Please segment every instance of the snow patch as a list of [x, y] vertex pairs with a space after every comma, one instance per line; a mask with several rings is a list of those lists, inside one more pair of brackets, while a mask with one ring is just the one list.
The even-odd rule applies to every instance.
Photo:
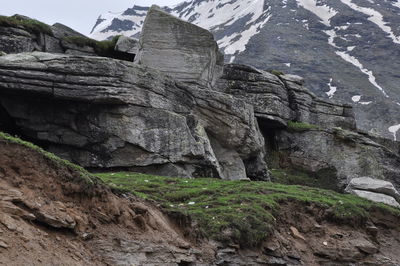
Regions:
[[325, 93], [327, 94], [329, 98], [332, 98], [333, 97], [335, 92], [337, 91], [337, 87], [336, 86], [332, 86], [332, 82], [333, 80], [332, 77], [327, 85], [329, 86], [330, 90], [327, 92]]
[[268, 22], [272, 15], [268, 15], [264, 20], [252, 25], [246, 30], [245, 30], [240, 33], [235, 33], [229, 36], [226, 36], [218, 41], [218, 44], [221, 49], [224, 49], [224, 53], [228, 55], [231, 55], [245, 51], [246, 47], [247, 44], [254, 35], [258, 34], [260, 29]]
[[392, 39], [394, 43], [399, 44], [400, 44], [400, 36], [396, 36], [391, 29], [384, 20], [382, 14], [375, 10], [371, 8], [361, 7], [353, 3], [352, 0], [339, 0], [343, 3], [347, 5], [354, 10], [362, 13], [368, 16], [368, 20], [372, 22], [378, 26], [381, 30], [388, 34], [391, 39]]
[[[179, 5], [177, 5], [171, 14], [176, 16], [209, 30], [214, 30], [233, 25], [236, 21], [245, 19], [245, 24], [242, 32], [237, 32], [227, 36], [225, 36], [217, 41], [219, 46], [224, 52], [227, 55], [233, 55], [244, 51], [248, 42], [254, 35], [258, 34], [261, 28], [268, 22], [271, 17], [269, 13], [270, 7], [267, 9], [264, 8], [264, 0], [235, 1], [229, 0], [209, 0], [200, 2], [196, 1], [184, 2]], [[182, 5], [186, 5], [183, 9], [179, 9]]]
[[392, 5], [396, 7], [400, 8], [400, 0], [395, 0], [395, 2], [392, 2]]
[[132, 29], [127, 31], [123, 31], [124, 36], [132, 36], [140, 32], [146, 15], [148, 11], [142, 10], [137, 10], [135, 15], [123, 15], [124, 12], [109, 12], [100, 16], [99, 19], [104, 20], [94, 28], [92, 34], [88, 35], [92, 38], [98, 40], [104, 40], [112, 36], [120, 35], [122, 33], [119, 31], [113, 31], [106, 29], [112, 25], [114, 19], [122, 21], [129, 21], [135, 23]]
[[393, 135], [394, 141], [397, 141], [397, 133], [400, 129], [400, 124], [396, 125], [395, 125], [388, 128], [389, 132], [391, 132]]
[[359, 68], [361, 72], [367, 75], [368, 75], [369, 82], [381, 91], [384, 96], [388, 98], [389, 97], [385, 91], [376, 81], [376, 79], [372, 71], [369, 70], [363, 67], [363, 66], [359, 61], [358, 59], [350, 55], [343, 51], [336, 51], [335, 53], [341, 57], [344, 60], [350, 63]]
[[317, 3], [317, 0], [297, 0], [298, 5], [309, 11], [313, 13], [318, 17], [320, 18], [321, 22], [327, 26], [330, 26], [330, 19], [338, 13], [337, 11], [330, 7], [326, 5], [322, 5]]
[[291, 63], [285, 63], [285, 64], [287, 67], [291, 67]]
[[322, 31], [329, 36], [328, 41], [328, 43], [332, 46], [336, 48], [340, 48], [334, 43], [334, 40], [337, 36], [336, 31], [333, 29], [329, 30]]
[[356, 46], [349, 46], [348, 48], [347, 46], [347, 51], [353, 51]]
[[356, 103], [358, 103], [360, 101], [361, 97], [360, 95], [356, 95], [352, 97], [352, 101]]

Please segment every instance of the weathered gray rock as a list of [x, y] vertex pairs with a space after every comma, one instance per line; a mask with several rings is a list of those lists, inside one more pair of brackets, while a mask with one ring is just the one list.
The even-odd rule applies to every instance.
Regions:
[[35, 36], [25, 30], [17, 28], [6, 27], [0, 26], [0, 50], [6, 53], [11, 53], [30, 52], [38, 49], [39, 45], [35, 42]]
[[74, 30], [67, 26], [60, 23], [56, 23], [51, 26], [51, 27], [54, 37], [61, 40], [62, 39], [66, 37], [72, 37], [70, 36], [81, 37], [86, 37], [86, 36]]
[[350, 192], [353, 190], [361, 190], [373, 192], [383, 194], [390, 196], [394, 198], [398, 201], [400, 200], [400, 195], [399, 193], [393, 185], [392, 183], [387, 181], [375, 179], [370, 177], [361, 177], [359, 178], [353, 178], [350, 182], [346, 189], [346, 191]]
[[350, 129], [355, 129], [355, 119], [351, 106], [321, 100], [312, 93], [303, 87], [304, 81], [302, 78], [294, 75], [285, 75], [279, 76], [244, 65], [229, 64], [224, 66], [224, 73], [221, 79], [218, 81], [217, 88], [220, 91], [231, 94], [253, 105], [255, 109], [256, 115], [260, 120], [265, 120], [269, 127], [273, 127], [273, 122], [277, 126], [286, 126], [286, 122], [291, 120], [318, 125], [322, 127], [331, 127], [338, 126]]
[[135, 55], [138, 53], [139, 47], [139, 42], [137, 39], [131, 38], [124, 36], [120, 36], [118, 39], [117, 44], [116, 42], [115, 50], [121, 52]]
[[364, 135], [354, 132], [337, 128], [323, 130], [319, 129], [301, 130], [280, 130], [276, 132], [275, 142], [277, 155], [280, 159], [281, 166], [299, 169], [312, 173], [327, 184], [331, 184], [333, 189], [344, 189], [351, 180], [360, 176], [373, 176], [379, 179], [385, 179], [392, 183], [397, 189], [400, 188], [400, 181], [398, 177], [400, 176], [400, 158], [398, 154], [381, 145]]
[[219, 50], [213, 36], [209, 31], [175, 17], [167, 13], [156, 6], [152, 6], [149, 10], [143, 26], [139, 43], [139, 52], [135, 59], [136, 63], [159, 70], [164, 73], [169, 75], [180, 81], [197, 83], [211, 87], [222, 72], [223, 61], [223, 57]]
[[363, 190], [359, 190], [353, 189], [355, 190], [350, 190], [349, 192], [358, 196], [372, 201], [386, 204], [391, 206], [398, 207], [400, 208], [400, 204], [391, 196], [386, 195], [381, 193], [377, 193]]
[[61, 40], [61, 45], [65, 51], [65, 54], [75, 55], [88, 56], [94, 56], [97, 54], [96, 53], [93, 47], [85, 45], [78, 45], [70, 41], [63, 39], [65, 40]]
[[[180, 170], [181, 175], [243, 179], [248, 178], [267, 178], [266, 163], [259, 159], [264, 157], [264, 140], [260, 132], [251, 106], [230, 95], [208, 90], [201, 86], [178, 83], [154, 70], [129, 62], [97, 57], [85, 57], [51, 54], [34, 52], [36, 53], [7, 55], [0, 58], [0, 104], [12, 119], [21, 134], [46, 144], [49, 150], [86, 167], [102, 168], [125, 167], [139, 167], [144, 169], [148, 167], [172, 165]], [[252, 176], [253, 169], [258, 169], [257, 177]], [[233, 157], [236, 163], [226, 162]]]

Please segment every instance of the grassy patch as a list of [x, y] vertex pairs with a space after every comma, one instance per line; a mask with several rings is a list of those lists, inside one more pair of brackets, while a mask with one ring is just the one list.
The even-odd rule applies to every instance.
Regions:
[[291, 169], [270, 169], [272, 176], [271, 178], [273, 182], [289, 185], [299, 185], [338, 191], [339, 189], [335, 181], [336, 177], [326, 171], [319, 174], [315, 173], [310, 174], [303, 171]]
[[53, 36], [53, 33], [50, 26], [46, 24], [36, 20], [32, 19], [27, 19], [20, 16], [13, 16], [9, 17], [5, 16], [0, 16], [0, 26], [7, 27], [21, 27], [25, 29], [30, 32], [37, 34], [39, 33], [43, 33], [48, 35]]
[[274, 75], [279, 76], [283, 75], [285, 74], [281, 71], [277, 70], [271, 70], [270, 73]]
[[71, 36], [63, 38], [63, 41], [74, 44], [81, 47], [88, 46], [93, 47], [96, 53], [97, 54], [103, 56], [109, 56], [113, 54], [115, 46], [120, 36], [115, 36], [112, 40], [98, 41], [90, 38], [79, 36]]
[[370, 208], [376, 207], [385, 209], [400, 215], [400, 211], [396, 209], [382, 204], [374, 203], [352, 195], [346, 195], [327, 190], [300, 186], [291, 186], [269, 182], [229, 181], [201, 178], [193, 179], [171, 178], [139, 174], [135, 173], [122, 172], [120, 173], [111, 173], [97, 174], [101, 179], [115, 188], [131, 192], [140, 197], [153, 200], [161, 204], [166, 210], [183, 213], [190, 216], [197, 226], [206, 236], [219, 241], [227, 241], [232, 240], [244, 246], [256, 246], [269, 235], [275, 223], [275, 217], [278, 213], [280, 204], [284, 201], [293, 200], [317, 204], [331, 210], [332, 218], [343, 221], [350, 219], [364, 219], [368, 218]]
[[57, 164], [70, 168], [80, 173], [85, 182], [90, 184], [94, 184], [96, 178], [91, 174], [83, 168], [66, 160], [62, 159], [54, 154], [46, 151], [30, 142], [25, 141], [18, 138], [2, 132], [0, 132], [0, 139], [2, 139], [8, 142], [15, 143], [26, 147], [40, 153], [49, 159]]
[[269, 170], [271, 171], [272, 176], [271, 178], [273, 182], [275, 182], [288, 185], [300, 185], [312, 187], [320, 187], [317, 179], [305, 173], [297, 171], [290, 170], [274, 169]]
[[298, 131], [306, 131], [314, 129], [318, 129], [320, 128], [316, 125], [311, 124], [307, 123], [291, 121], [290, 120], [287, 124], [287, 126], [289, 130]]

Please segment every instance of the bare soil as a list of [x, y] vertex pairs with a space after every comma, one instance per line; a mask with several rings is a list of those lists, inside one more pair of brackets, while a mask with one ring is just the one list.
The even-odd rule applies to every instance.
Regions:
[[284, 203], [273, 234], [260, 248], [247, 250], [232, 244], [225, 246], [206, 239], [195, 238], [190, 223], [181, 217], [168, 216], [154, 203], [147, 202], [125, 194], [117, 195], [103, 185], [88, 185], [77, 172], [64, 166], [57, 164], [39, 153], [22, 146], [0, 140], [0, 265], [197, 265], [266, 265], [285, 265], [289, 264], [322, 265], [400, 265], [400, 224], [398, 218], [393, 216], [376, 211], [368, 223], [358, 225], [356, 221], [338, 222], [328, 220], [329, 211], [321, 207], [290, 202]]

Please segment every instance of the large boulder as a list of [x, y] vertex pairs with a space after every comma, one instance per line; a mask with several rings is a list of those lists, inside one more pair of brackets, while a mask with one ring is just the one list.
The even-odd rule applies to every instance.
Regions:
[[303, 129], [289, 128], [289, 130], [281, 130], [276, 132], [276, 148], [275, 152], [279, 158], [281, 166], [304, 170], [315, 175], [320, 178], [329, 179], [331, 184], [338, 190], [343, 190], [353, 178], [357, 178], [361, 176], [373, 176], [377, 179], [383, 179], [392, 183], [396, 189], [400, 189], [400, 158], [399, 154], [374, 141], [366, 135], [351, 131], [338, 128], [324, 129], [319, 128], [309, 129]]
[[223, 56], [219, 51], [213, 36], [209, 31], [175, 17], [153, 5], [149, 10], [143, 26], [139, 43], [139, 52], [135, 59], [136, 63], [159, 70], [164, 73], [169, 75], [180, 81], [197, 83], [211, 87], [222, 72], [223, 62]]
[[383, 203], [391, 206], [398, 207], [400, 208], [400, 204], [391, 196], [386, 195], [381, 193], [377, 193], [363, 190], [359, 190], [355, 189], [356, 190], [351, 190], [349, 191], [350, 193], [369, 200], [374, 202]]
[[400, 194], [393, 185], [392, 183], [384, 180], [375, 179], [370, 177], [360, 177], [358, 178], [353, 178], [350, 182], [346, 188], [346, 192], [354, 194], [370, 199], [374, 201], [383, 202], [390, 205], [400, 207], [399, 203], [400, 201]]
[[63, 157], [86, 167], [107, 169], [122, 168], [173, 175], [195, 177], [218, 177], [230, 179], [267, 178], [267, 169], [264, 160], [264, 140], [259, 130], [252, 106], [230, 95], [206, 89], [198, 85], [191, 85], [177, 82], [157, 71], [129, 62], [98, 57], [73, 56], [35, 52], [0, 56], [0, 104], [5, 122], [17, 129], [17, 133], [38, 142], [48, 149]]

